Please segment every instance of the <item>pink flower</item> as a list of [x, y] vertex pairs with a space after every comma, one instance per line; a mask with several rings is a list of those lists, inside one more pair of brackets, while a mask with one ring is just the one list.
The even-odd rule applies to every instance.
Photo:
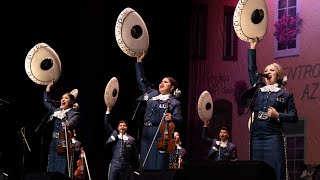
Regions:
[[280, 44], [281, 45], [285, 47], [288, 43], [291, 40], [297, 37], [296, 36], [296, 35], [301, 32], [301, 26], [302, 20], [299, 16], [298, 14], [295, 16], [284, 15], [275, 23], [275, 27], [276, 29], [274, 35]]

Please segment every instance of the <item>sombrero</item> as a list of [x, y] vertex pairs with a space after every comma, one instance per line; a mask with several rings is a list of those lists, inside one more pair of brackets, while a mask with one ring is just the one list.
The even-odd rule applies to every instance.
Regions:
[[211, 120], [213, 113], [213, 101], [211, 96], [209, 92], [207, 91], [203, 91], [200, 96], [198, 100], [198, 114], [200, 118], [203, 122], [207, 122], [207, 121]]
[[48, 45], [44, 43], [38, 43], [29, 51], [25, 59], [25, 70], [29, 78], [34, 82], [41, 85], [45, 85], [49, 84], [53, 80], [57, 81], [60, 77], [61, 73], [61, 63], [59, 58], [56, 52]]
[[107, 84], [105, 89], [104, 98], [105, 102], [108, 107], [113, 107], [115, 104], [117, 100], [119, 92], [119, 85], [118, 81], [116, 77], [112, 77]]
[[148, 48], [149, 46], [149, 37], [147, 28], [143, 20], [139, 14], [134, 10], [131, 8], [127, 7], [120, 13], [117, 19], [115, 29], [115, 37], [118, 45], [123, 52], [129, 56], [134, 57], [138, 57], [142, 55]]
[[265, 0], [239, 0], [235, 10], [234, 13], [233, 23], [235, 32], [240, 39], [247, 42], [251, 42], [255, 39], [257, 38], [261, 41], [263, 38], [267, 30], [268, 19], [268, 15], [267, 6]]
[[78, 95], [78, 89], [74, 89], [69, 93], [72, 94], [75, 98], [76, 99]]

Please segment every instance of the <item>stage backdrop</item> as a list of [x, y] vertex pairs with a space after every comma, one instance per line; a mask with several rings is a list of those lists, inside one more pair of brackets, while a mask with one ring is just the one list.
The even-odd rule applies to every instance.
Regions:
[[[211, 136], [218, 137], [218, 128], [222, 125], [226, 125], [232, 128], [232, 140], [238, 147], [238, 154], [240, 159], [245, 160], [249, 158], [248, 135], [248, 121], [250, 113], [239, 102], [239, 97], [250, 85], [248, 76], [247, 55], [249, 44], [239, 39], [234, 32], [232, 22], [232, 16], [238, 1], [234, 0], [205, 0], [201, 1], [193, 1], [191, 21], [190, 46], [189, 99], [188, 115], [189, 119], [188, 127], [188, 144], [191, 159], [205, 159], [209, 148], [200, 141], [200, 135], [203, 124], [198, 115], [197, 110], [198, 99], [201, 93], [206, 90], [210, 92], [214, 102], [214, 111], [210, 130]], [[284, 124], [285, 130], [288, 137], [288, 164], [292, 171], [299, 169], [303, 163], [310, 164], [320, 163], [320, 143], [319, 122], [320, 110], [319, 94], [320, 90], [319, 83], [319, 65], [320, 53], [318, 49], [320, 24], [318, 22], [320, 3], [315, 0], [306, 1], [292, 0], [267, 0], [268, 18], [268, 28], [263, 40], [257, 46], [257, 64], [259, 72], [263, 72], [266, 65], [275, 62], [283, 66], [289, 79], [287, 88], [294, 93], [295, 102], [298, 110], [299, 122], [295, 124]], [[289, 21], [293, 22], [296, 26], [282, 26]], [[292, 36], [288, 39], [282, 38]]]

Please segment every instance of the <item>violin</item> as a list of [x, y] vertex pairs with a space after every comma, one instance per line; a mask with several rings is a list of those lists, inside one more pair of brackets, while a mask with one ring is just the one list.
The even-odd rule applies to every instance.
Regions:
[[72, 139], [72, 134], [66, 127], [64, 128], [59, 133], [60, 144], [58, 145], [58, 149], [57, 149], [59, 154], [66, 154], [66, 152], [68, 156], [73, 155], [74, 152], [71, 139]]
[[[74, 150], [71, 139], [72, 139], [72, 134], [68, 128], [67, 124], [66, 124], [59, 133], [60, 144], [59, 144], [57, 148], [58, 154], [63, 155], [67, 154], [66, 155], [68, 166], [68, 171], [69, 177], [72, 177], [71, 168], [70, 156], [74, 154]], [[67, 123], [67, 121], [68, 117], [66, 113], [66, 116], [61, 120], [63, 121], [66, 123]]]
[[74, 175], [76, 178], [77, 179], [85, 179], [86, 175], [85, 171], [85, 167], [86, 167], [88, 178], [90, 180], [91, 180], [91, 177], [87, 161], [85, 152], [84, 151], [82, 147], [81, 150], [80, 158], [77, 162], [77, 165], [78, 167], [74, 174]]
[[84, 152], [82, 147], [81, 150], [80, 158], [77, 162], [77, 167], [78, 167], [74, 174], [75, 177], [79, 179], [84, 179], [86, 175], [85, 172], [85, 167], [84, 162], [85, 164], [84, 156], [85, 158]]
[[[160, 127], [159, 129], [162, 135], [162, 136], [158, 143], [158, 147], [157, 147], [159, 151], [164, 151], [170, 153], [171, 153], [175, 150], [175, 146], [174, 133], [175, 124], [171, 121], [165, 121], [164, 118], [163, 119], [161, 122]], [[170, 106], [170, 101], [168, 98], [167, 103], [167, 108], [164, 113], [165, 115], [168, 111]]]

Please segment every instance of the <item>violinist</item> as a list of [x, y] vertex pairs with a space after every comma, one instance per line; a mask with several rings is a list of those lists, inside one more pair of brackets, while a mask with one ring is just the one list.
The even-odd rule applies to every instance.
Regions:
[[121, 119], [118, 123], [117, 130], [114, 130], [111, 126], [109, 121], [110, 117], [111, 107], [107, 107], [107, 109], [104, 120], [104, 125], [107, 137], [106, 138], [107, 140], [104, 147], [108, 150], [111, 150], [112, 155], [110, 164], [109, 165], [108, 176], [108, 180], [128, 180], [133, 178], [133, 172], [138, 169], [138, 160], [136, 152], [136, 143], [135, 138], [126, 133], [128, 127], [126, 122]]
[[174, 132], [174, 136], [175, 146], [176, 146], [174, 152], [172, 154], [172, 163], [173, 161], [172, 169], [175, 170], [183, 169], [184, 164], [185, 164], [187, 152], [185, 148], [183, 147], [182, 146], [181, 138], [179, 132]]
[[[144, 53], [139, 57], [137, 57], [137, 62], [135, 63], [136, 77], [137, 82], [140, 90], [143, 94], [137, 100], [143, 99], [146, 103], [144, 117], [143, 121], [144, 125], [142, 129], [142, 133], [140, 147], [140, 160], [139, 158], [140, 165], [140, 169], [156, 169], [165, 170], [169, 169], [169, 153], [165, 147], [170, 147], [173, 142], [173, 147], [175, 146], [174, 141], [172, 141], [174, 130], [181, 128], [183, 120], [180, 101], [175, 97], [173, 96], [174, 92], [177, 92], [178, 84], [174, 78], [167, 76], [163, 78], [158, 87], [158, 89], [154, 89], [154, 88], [150, 83], [146, 82], [144, 74], [144, 70], [142, 61], [146, 54]], [[171, 132], [160, 132], [159, 129], [163, 122], [167, 127], [169, 126], [174, 127], [174, 129], [168, 128], [163, 128], [166, 130], [171, 129]], [[158, 148], [159, 143], [163, 144], [165, 148]], [[164, 138], [166, 142], [161, 142]], [[162, 135], [166, 135], [165, 139]]]
[[[73, 136], [71, 140], [72, 145], [73, 149], [74, 159], [74, 163], [73, 165], [74, 167], [78, 167], [78, 169], [82, 169], [81, 170], [83, 169], [82, 166], [80, 168], [79, 167], [79, 161], [83, 162], [82, 161], [82, 153], [81, 153], [83, 149], [83, 148], [80, 141], [77, 138], [77, 136], [76, 129], [73, 129]], [[74, 173], [75, 177], [77, 178], [76, 173]], [[79, 178], [77, 179], [82, 179], [83, 178]], [[82, 164], [81, 162], [81, 166]]]
[[63, 94], [60, 101], [60, 107], [56, 108], [54, 103], [52, 104], [51, 96], [50, 92], [55, 83], [54, 80], [46, 86], [46, 90], [43, 95], [44, 106], [52, 113], [47, 123], [53, 123], [53, 127], [52, 138], [49, 151], [48, 160], [47, 172], [59, 172], [66, 175], [71, 178], [73, 174], [74, 167], [73, 166], [74, 154], [73, 156], [74, 148], [71, 141], [72, 137], [72, 133], [79, 123], [80, 113], [72, 108], [74, 104], [76, 99], [74, 95], [68, 92]]

